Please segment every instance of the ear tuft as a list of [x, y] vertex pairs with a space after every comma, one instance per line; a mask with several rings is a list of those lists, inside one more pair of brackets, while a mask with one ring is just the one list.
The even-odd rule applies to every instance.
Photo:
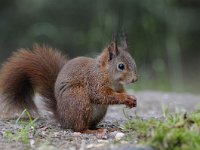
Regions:
[[126, 33], [122, 33], [120, 37], [120, 46], [121, 46], [123, 50], [128, 51], [128, 43], [127, 34]]
[[109, 56], [109, 60], [111, 60], [116, 56], [118, 55], [119, 51], [118, 50], [117, 43], [115, 42], [111, 42], [110, 45], [108, 45]]

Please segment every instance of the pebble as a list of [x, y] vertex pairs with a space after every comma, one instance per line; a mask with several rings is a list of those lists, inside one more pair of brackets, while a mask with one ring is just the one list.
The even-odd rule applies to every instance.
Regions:
[[54, 136], [57, 137], [58, 137], [62, 134], [59, 132], [54, 132]]
[[81, 136], [81, 132], [75, 132], [74, 131], [73, 136]]
[[125, 135], [124, 133], [120, 132], [118, 132], [115, 136], [116, 141], [117, 140], [121, 140]]
[[115, 132], [110, 132], [110, 135], [108, 135], [112, 138], [115, 138], [116, 134], [120, 132], [118, 131], [113, 131]]
[[109, 143], [109, 141], [107, 140], [97, 140], [98, 143]]
[[99, 148], [105, 146], [105, 144], [104, 143], [100, 143], [98, 144], [90, 144], [86, 146], [86, 149], [90, 149]]
[[30, 139], [30, 146], [33, 147], [34, 147], [35, 141], [36, 140]]

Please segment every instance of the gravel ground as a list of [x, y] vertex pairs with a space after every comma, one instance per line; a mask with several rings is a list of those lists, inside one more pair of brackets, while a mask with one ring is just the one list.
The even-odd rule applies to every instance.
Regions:
[[[105, 130], [105, 132], [99, 135], [95, 135], [83, 134], [69, 130], [64, 130], [60, 128], [59, 124], [56, 123], [48, 117], [44, 117], [36, 120], [36, 130], [32, 130], [29, 134], [30, 141], [28, 143], [18, 142], [11, 140], [13, 139], [3, 138], [7, 130], [13, 133], [21, 129], [21, 126], [15, 123], [16, 119], [8, 119], [2, 118], [0, 121], [0, 150], [9, 150], [16, 149], [14, 150], [29, 149], [36, 149], [41, 150], [46, 149], [50, 150], [59, 149], [67, 149], [74, 150], [78, 149], [82, 150], [87, 149], [107, 149], [128, 150], [132, 149], [139, 150], [151, 150], [151, 148], [142, 146], [137, 144], [137, 141], [127, 141], [123, 140], [125, 133], [123, 133], [119, 130], [115, 131], [109, 131]], [[100, 123], [99, 127], [112, 128], [116, 128], [120, 129], [126, 121], [125, 112], [126, 116], [135, 117], [135, 115], [146, 118], [153, 117], [161, 117], [162, 115], [163, 108], [168, 108], [170, 112], [176, 112], [193, 111], [198, 108], [200, 101], [200, 95], [185, 94], [159, 92], [153, 91], [146, 91], [138, 92], [128, 91], [129, 93], [133, 93], [138, 99], [138, 104], [137, 108], [129, 109], [122, 105], [120, 106], [110, 106], [110, 107], [104, 120]]]

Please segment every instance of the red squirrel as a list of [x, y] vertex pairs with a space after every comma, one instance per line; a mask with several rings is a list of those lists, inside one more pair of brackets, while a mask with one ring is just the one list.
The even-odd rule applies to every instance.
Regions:
[[136, 66], [135, 62], [129, 53], [127, 46], [118, 47], [116, 42], [111, 42], [102, 52], [102, 53], [95, 58], [83, 57], [77, 57], [68, 61], [66, 56], [60, 53], [58, 50], [45, 46], [34, 45], [33, 50], [23, 49], [16, 52], [4, 63], [0, 72], [0, 83], [1, 103], [4, 103], [4, 109], [10, 113], [15, 108], [19, 110], [27, 109], [31, 112], [37, 112], [37, 108], [34, 102], [33, 98], [36, 93], [40, 94], [47, 110], [51, 111], [53, 114], [55, 119], [60, 123], [63, 128], [67, 128], [76, 131], [84, 131], [88, 129], [93, 129], [105, 116], [108, 106], [114, 104], [124, 104], [130, 108], [136, 107], [136, 96], [127, 95], [122, 85], [137, 82]]

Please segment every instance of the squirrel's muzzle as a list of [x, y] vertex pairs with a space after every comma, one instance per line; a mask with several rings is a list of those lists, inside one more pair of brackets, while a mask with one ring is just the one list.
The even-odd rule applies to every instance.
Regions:
[[138, 78], [136, 77], [134, 77], [131, 82], [132, 83], [139, 81], [138, 80]]

